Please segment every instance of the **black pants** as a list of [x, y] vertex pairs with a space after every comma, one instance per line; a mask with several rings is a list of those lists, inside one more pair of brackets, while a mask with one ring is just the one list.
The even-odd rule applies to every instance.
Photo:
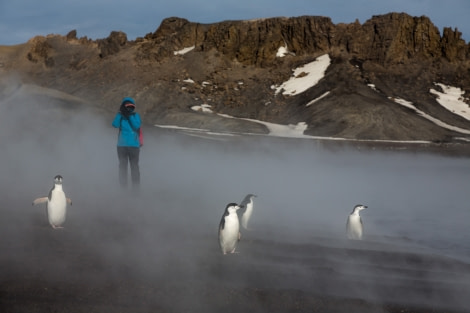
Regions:
[[140, 148], [134, 147], [124, 147], [118, 146], [117, 150], [119, 162], [119, 180], [122, 187], [126, 187], [128, 179], [128, 163], [130, 164], [131, 174], [131, 178], [133, 187], [138, 187], [140, 183], [139, 157]]

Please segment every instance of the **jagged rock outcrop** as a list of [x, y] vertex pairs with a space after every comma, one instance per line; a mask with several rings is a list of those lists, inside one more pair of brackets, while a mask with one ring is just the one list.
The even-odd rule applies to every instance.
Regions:
[[363, 36], [359, 36], [355, 35], [353, 40], [359, 43], [355, 45], [360, 47], [357, 53], [358, 58], [376, 62], [380, 64], [399, 63], [403, 63], [409, 60], [423, 60], [437, 58], [443, 56], [439, 31], [431, 22], [427, 17], [413, 17], [403, 14], [392, 13], [384, 16], [375, 16], [366, 22], [362, 27]]
[[157, 58], [168, 57], [181, 46], [195, 46], [200, 52], [215, 49], [230, 59], [235, 59], [244, 64], [267, 65], [274, 63], [279, 46], [284, 46], [297, 56], [315, 54], [333, 51], [339, 53], [344, 51], [359, 59], [368, 60], [382, 64], [392, 64], [415, 60], [446, 58], [451, 62], [465, 60], [469, 53], [469, 48], [461, 37], [460, 32], [445, 28], [442, 39], [438, 30], [427, 17], [413, 17], [403, 13], [391, 13], [373, 17], [362, 25], [358, 23], [334, 25], [329, 17], [306, 16], [294, 18], [276, 18], [247, 21], [229, 21], [208, 25], [193, 23], [181, 18], [169, 18], [164, 20], [156, 32], [145, 37], [151, 42], [142, 45], [142, 54], [152, 54]]
[[470, 50], [469, 46], [465, 44], [461, 37], [462, 34], [456, 29], [454, 32], [450, 27], [445, 27], [443, 31], [443, 36], [441, 40], [441, 44], [443, 55], [450, 61], [466, 61], [469, 56], [469, 52]]
[[127, 35], [123, 32], [114, 31], [105, 39], [98, 40], [98, 47], [100, 50], [100, 57], [106, 57], [106, 56], [118, 53], [123, 46], [127, 43]]
[[[93, 41], [86, 38], [76, 38], [76, 32], [72, 31], [66, 36], [35, 37], [12, 54], [0, 55], [2, 66], [0, 75], [14, 71], [29, 82], [68, 93], [113, 111], [123, 95], [133, 95], [137, 100], [144, 117], [149, 123], [174, 124], [193, 127], [232, 131], [241, 129], [260, 133], [267, 132], [266, 127], [244, 121], [230, 121], [214, 114], [205, 114], [191, 109], [193, 105], [207, 104], [216, 112], [238, 117], [285, 124], [303, 122], [308, 123], [307, 134], [351, 138], [374, 139], [446, 140], [462, 135], [440, 127], [397, 105], [391, 99], [398, 97], [411, 101], [422, 111], [438, 117], [448, 124], [470, 129], [470, 122], [443, 109], [429, 91], [437, 82], [458, 87], [470, 93], [470, 48], [457, 29], [444, 28], [442, 35], [426, 16], [415, 17], [402, 13], [392, 13], [373, 17], [364, 23], [333, 24], [329, 17], [305, 16], [290, 18], [275, 18], [202, 24], [175, 17], [165, 19], [155, 31], [130, 42], [124, 32], [112, 32], [108, 38]], [[312, 61], [324, 54], [330, 55], [331, 63], [322, 80], [313, 88], [294, 96], [274, 92], [273, 86], [278, 86], [291, 77], [294, 68]], [[312, 105], [305, 105], [327, 92], [329, 95]]]
[[35, 37], [29, 41], [31, 47], [27, 55], [27, 59], [32, 62], [36, 63], [40, 62], [47, 66], [53, 66], [54, 64], [53, 58], [50, 57], [50, 51], [52, 47], [48, 42], [46, 37], [40, 36]]

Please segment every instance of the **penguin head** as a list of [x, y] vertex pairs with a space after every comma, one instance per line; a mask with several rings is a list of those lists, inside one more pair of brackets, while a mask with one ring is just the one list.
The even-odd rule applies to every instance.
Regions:
[[237, 210], [241, 208], [238, 204], [234, 203], [231, 203], [227, 204], [227, 205], [225, 210], [226, 214], [236, 213]]
[[62, 181], [63, 179], [61, 175], [56, 175], [54, 178], [54, 183], [57, 184], [62, 184]]
[[251, 200], [252, 202], [254, 198], [258, 196], [257, 195], [251, 194], [247, 194], [241, 203], [241, 208], [245, 207], [244, 206], [244, 204], [248, 204]]
[[367, 208], [367, 206], [360, 204], [359, 204], [355, 206], [353, 210], [353, 214], [355, 212], [359, 213], [362, 210], [366, 208]]

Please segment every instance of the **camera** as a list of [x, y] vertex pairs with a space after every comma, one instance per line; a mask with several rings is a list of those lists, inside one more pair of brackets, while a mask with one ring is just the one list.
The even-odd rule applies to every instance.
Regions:
[[132, 114], [135, 108], [133, 106], [129, 106], [121, 105], [120, 110], [121, 114], [125, 116], [127, 116], [131, 114], [131, 112]]

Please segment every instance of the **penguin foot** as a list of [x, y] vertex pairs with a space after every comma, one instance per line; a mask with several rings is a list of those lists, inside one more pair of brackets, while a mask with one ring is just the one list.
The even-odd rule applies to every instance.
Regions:
[[53, 229], [61, 229], [65, 227], [61, 226], [52, 225]]

